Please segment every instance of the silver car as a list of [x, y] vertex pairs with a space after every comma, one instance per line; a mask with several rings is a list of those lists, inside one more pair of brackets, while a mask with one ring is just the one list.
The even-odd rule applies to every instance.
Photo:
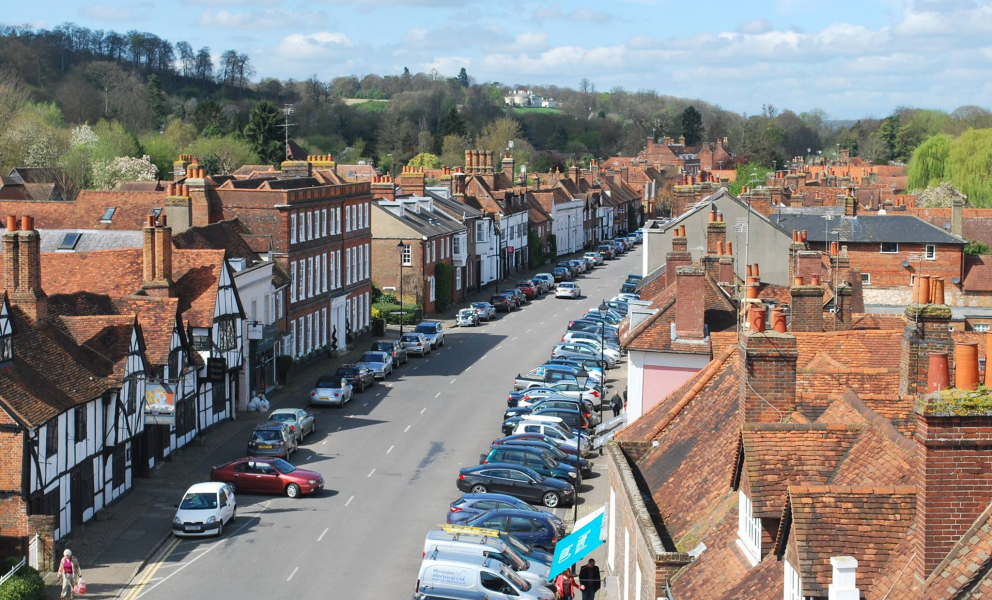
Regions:
[[[573, 358], [573, 357], [598, 359], [600, 353], [588, 345], [575, 343], [559, 343], [554, 349], [551, 354], [552, 358]], [[608, 354], [604, 353], [603, 357], [607, 364], [608, 368], [614, 368], [616, 365], [616, 360]]]
[[404, 333], [401, 338], [400, 342], [408, 352], [423, 357], [431, 352], [431, 343], [423, 333]]
[[341, 407], [347, 402], [350, 402], [353, 398], [353, 387], [346, 379], [332, 375], [325, 375], [320, 377], [310, 393], [309, 403], [312, 405], [325, 405]]
[[393, 369], [393, 360], [391, 355], [387, 352], [375, 351], [371, 351], [365, 353], [357, 362], [358, 365], [364, 366], [373, 371], [374, 378], [379, 379], [385, 379], [387, 375], [391, 374]]
[[475, 302], [470, 305], [476, 310], [480, 320], [484, 320], [488, 322], [496, 316], [496, 309], [490, 302]]
[[314, 415], [302, 409], [290, 408], [281, 408], [271, 412], [268, 420], [279, 422], [289, 425], [291, 431], [295, 436], [298, 442], [302, 442], [305, 436], [315, 431], [315, 419]]
[[442, 324], [436, 321], [423, 321], [415, 327], [415, 332], [423, 334], [427, 338], [431, 345], [432, 350], [444, 345], [444, 330]]

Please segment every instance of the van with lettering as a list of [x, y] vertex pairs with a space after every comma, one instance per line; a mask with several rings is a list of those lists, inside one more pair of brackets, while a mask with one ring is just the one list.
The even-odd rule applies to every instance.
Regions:
[[445, 553], [435, 550], [425, 555], [416, 587], [418, 592], [425, 588], [448, 588], [479, 591], [483, 592], [493, 600], [554, 600], [555, 593], [548, 588], [532, 584], [518, 576], [515, 572], [504, 564], [493, 558], [454, 553]]
[[551, 586], [547, 579], [550, 573], [550, 566], [523, 557], [499, 537], [449, 532], [442, 530], [429, 531], [426, 537], [423, 556], [436, 551], [447, 554], [463, 554], [482, 557], [494, 558], [511, 569], [519, 576], [533, 585]]

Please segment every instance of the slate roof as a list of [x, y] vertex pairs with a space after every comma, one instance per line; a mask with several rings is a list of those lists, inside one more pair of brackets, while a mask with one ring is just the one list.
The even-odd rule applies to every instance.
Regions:
[[420, 212], [405, 208], [402, 217], [373, 201], [373, 209], [382, 213], [388, 218], [394, 219], [402, 223], [418, 234], [429, 238], [451, 234], [465, 231], [465, 227], [462, 223], [457, 222], [446, 216], [434, 214], [425, 210]]
[[[860, 215], [856, 217], [843, 216], [831, 221], [830, 230], [840, 230], [839, 235], [843, 242], [856, 243], [878, 243], [882, 242], [903, 243], [924, 243], [954, 245], [965, 245], [964, 240], [914, 216], [894, 214], [890, 215]], [[825, 234], [824, 219], [818, 215], [773, 213], [770, 218], [781, 228], [787, 231], [798, 230], [807, 230], [810, 242], [825, 243]]]
[[481, 218], [483, 215], [482, 211], [475, 207], [458, 201], [452, 198], [447, 198], [429, 191], [427, 191], [427, 196], [432, 198], [436, 208], [453, 218], [461, 222], [463, 214], [466, 219], [473, 218]]
[[[129, 248], [140, 248], [142, 244], [142, 234], [140, 230], [123, 230], [119, 231], [88, 229], [38, 229], [41, 241], [41, 253], [64, 251], [59, 248], [66, 235], [72, 233], [81, 235], [71, 251], [80, 252], [99, 250]], [[0, 228], [0, 234], [5, 233], [6, 229]]]

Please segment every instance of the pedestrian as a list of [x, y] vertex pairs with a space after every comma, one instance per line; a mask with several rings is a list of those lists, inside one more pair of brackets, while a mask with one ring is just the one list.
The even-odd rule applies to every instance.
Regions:
[[612, 407], [614, 417], [618, 417], [623, 409], [624, 404], [619, 394], [615, 392], [611, 400], [611, 409]]
[[62, 581], [62, 589], [60, 598], [73, 598], [74, 593], [73, 590], [81, 576], [81, 571], [77, 560], [72, 554], [71, 550], [65, 549], [63, 553], [63, 559], [61, 559], [58, 571], [58, 575]]
[[581, 568], [579, 572], [579, 581], [584, 587], [582, 591], [582, 600], [594, 600], [595, 595], [601, 586], [601, 578], [600, 571], [594, 559], [589, 559], [586, 565]]
[[555, 581], [555, 585], [556, 597], [561, 600], [573, 600], [574, 589], [585, 590], [584, 586], [579, 583], [574, 577], [570, 571], [567, 570], [558, 575]]

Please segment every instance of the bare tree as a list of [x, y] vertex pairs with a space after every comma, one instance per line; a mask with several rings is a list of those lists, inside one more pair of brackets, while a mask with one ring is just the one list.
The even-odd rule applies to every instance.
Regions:
[[14, 73], [5, 69], [0, 69], [0, 163], [4, 159], [8, 145], [12, 140], [12, 136], [6, 135], [9, 130], [11, 124], [28, 99], [28, 94], [23, 81]]

